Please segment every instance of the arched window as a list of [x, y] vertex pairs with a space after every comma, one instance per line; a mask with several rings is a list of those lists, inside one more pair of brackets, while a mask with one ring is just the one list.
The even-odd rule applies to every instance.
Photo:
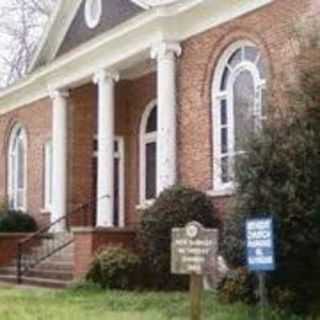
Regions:
[[23, 127], [18, 124], [13, 128], [10, 136], [8, 152], [8, 193], [9, 207], [14, 210], [26, 210], [26, 181], [27, 177], [26, 162], [26, 158], [27, 144], [26, 133]]
[[143, 204], [145, 201], [155, 199], [157, 191], [156, 188], [156, 160], [157, 138], [157, 106], [155, 101], [152, 101], [147, 107], [142, 117], [140, 129], [140, 200]]
[[242, 41], [234, 44], [226, 50], [219, 62], [216, 73], [214, 78], [212, 94], [213, 108], [213, 131], [214, 151], [213, 155], [214, 185], [214, 190], [220, 191], [233, 188], [233, 168], [235, 157], [245, 152], [245, 145], [251, 133], [255, 130], [260, 127], [262, 122], [265, 118], [265, 94], [266, 86], [264, 58], [258, 48], [252, 43], [248, 41]]

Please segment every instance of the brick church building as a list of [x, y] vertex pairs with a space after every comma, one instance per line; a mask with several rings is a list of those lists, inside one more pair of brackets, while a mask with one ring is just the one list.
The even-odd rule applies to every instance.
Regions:
[[[223, 211], [224, 202], [233, 194], [232, 159], [243, 151], [239, 137], [251, 126], [257, 126], [266, 116], [266, 98], [268, 91], [276, 86], [278, 75], [290, 61], [290, 33], [299, 20], [320, 14], [319, 0], [97, 0], [59, 1], [36, 52], [28, 76], [0, 93], [0, 201], [8, 201], [10, 208], [27, 212], [35, 217], [44, 230], [53, 230], [58, 234], [68, 234], [69, 253], [72, 257], [72, 277], [78, 277], [86, 271], [91, 257], [99, 246], [109, 243], [131, 243], [134, 236], [134, 226], [139, 220], [139, 211], [149, 205], [161, 191], [175, 183], [179, 183], [199, 189], [211, 196]], [[10, 249], [14, 240], [3, 240]], [[39, 257], [39, 263], [46, 263], [45, 257]]]

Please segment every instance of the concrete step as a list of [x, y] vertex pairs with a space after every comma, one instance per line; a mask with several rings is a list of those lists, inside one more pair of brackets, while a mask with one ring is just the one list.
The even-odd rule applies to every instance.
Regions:
[[[73, 269], [73, 262], [67, 261], [48, 261], [48, 259], [42, 262], [34, 267], [33, 269], [55, 270], [57, 270], [67, 272], [71, 272]], [[16, 268], [16, 262], [14, 262], [7, 267], [5, 268]], [[0, 273], [1, 271], [2, 267], [1, 269], [0, 267]]]
[[[73, 278], [72, 272], [72, 268], [68, 269], [67, 271], [65, 270], [49, 269], [37, 267], [37, 268], [32, 269], [26, 273], [25, 272], [25, 276], [34, 278], [43, 278], [47, 279], [58, 280], [71, 281]], [[7, 276], [16, 276], [17, 274], [16, 268], [12, 267], [9, 267], [5, 268], [0, 268], [0, 275]]]
[[73, 268], [73, 263], [60, 261], [55, 261], [51, 262], [47, 261], [44, 261], [35, 267], [34, 269], [54, 270], [58, 270], [64, 272], [72, 272]]
[[[23, 276], [22, 279], [22, 284], [25, 285], [37, 286], [41, 287], [54, 288], [65, 288], [71, 285], [71, 281], [68, 281], [53, 279], [44, 278], [36, 277]], [[15, 275], [0, 275], [0, 282], [13, 283], [17, 283], [17, 279]]]
[[68, 272], [56, 270], [50, 270], [40, 269], [36, 268], [38, 269], [33, 269], [27, 272], [25, 276], [34, 278], [38, 278], [54, 280], [71, 281], [72, 281], [73, 277], [73, 276], [72, 272]]
[[[70, 244], [53, 255], [49, 257], [24, 274], [22, 278], [24, 285], [40, 286], [54, 288], [65, 288], [70, 284], [73, 278], [74, 244], [70, 242]], [[52, 241], [50, 240], [53, 236], [59, 238], [55, 244], [71, 241], [73, 237], [69, 234], [61, 234], [57, 235], [48, 234], [43, 239], [41, 245], [32, 248], [30, 254], [37, 254], [40, 258], [46, 252], [48, 252], [46, 247], [52, 248]], [[0, 281], [11, 283], [15, 283], [17, 279], [16, 260], [14, 260], [6, 267], [0, 267]]]

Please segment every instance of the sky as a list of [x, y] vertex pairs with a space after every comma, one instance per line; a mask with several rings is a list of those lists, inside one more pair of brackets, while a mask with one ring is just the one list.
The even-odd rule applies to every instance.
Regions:
[[[10, 65], [7, 61], [14, 60], [11, 58], [15, 57], [21, 48], [21, 41], [17, 41], [16, 37], [12, 34], [19, 33], [16, 31], [22, 30], [21, 17], [22, 19], [21, 11], [8, 10], [18, 3], [24, 2], [21, 0], [0, 0], [0, 86], [2, 87], [6, 86], [7, 80], [8, 71], [10, 70]], [[29, 24], [33, 26], [32, 32], [27, 35], [27, 43], [31, 43], [35, 44], [39, 43], [39, 39], [41, 36], [43, 27], [47, 19], [38, 15], [36, 20], [35, 15], [29, 15], [27, 16]], [[36, 27], [38, 22], [40, 27]], [[45, 1], [43, 0], [37, 0], [40, 1]]]

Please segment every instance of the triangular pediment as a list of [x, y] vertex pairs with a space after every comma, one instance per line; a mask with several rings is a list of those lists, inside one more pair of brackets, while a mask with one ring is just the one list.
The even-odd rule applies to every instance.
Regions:
[[133, 17], [144, 10], [128, 0], [104, 0], [102, 7], [102, 15], [99, 24], [94, 28], [89, 28], [85, 20], [85, 1], [83, 1], [72, 23], [60, 48], [57, 55], [59, 56], [71, 50], [81, 44], [111, 29]]
[[49, 63], [58, 57], [67, 53], [88, 41], [101, 34], [105, 33], [133, 17], [144, 11], [141, 7], [130, 0], [102, 0], [101, 15], [98, 24], [94, 27], [88, 26], [85, 15], [86, 0], [67, 0], [69, 1], [60, 0], [48, 26], [43, 39], [37, 51], [30, 71], [33, 71], [38, 68]]

